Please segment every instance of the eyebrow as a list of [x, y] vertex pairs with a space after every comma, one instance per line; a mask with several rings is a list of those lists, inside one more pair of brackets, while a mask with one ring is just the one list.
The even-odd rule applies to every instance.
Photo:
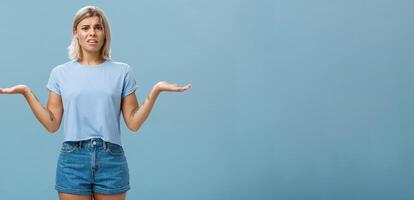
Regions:
[[[103, 24], [95, 24], [95, 26], [103, 26]], [[81, 25], [82, 27], [87, 26], [91, 26], [89, 25]]]

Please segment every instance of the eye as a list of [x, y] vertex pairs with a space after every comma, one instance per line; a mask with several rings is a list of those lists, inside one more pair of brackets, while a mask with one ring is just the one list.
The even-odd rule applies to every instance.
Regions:
[[97, 26], [96, 29], [99, 30], [103, 30], [103, 26]]
[[80, 29], [84, 30], [88, 30], [90, 28], [86, 27], [83, 27]]

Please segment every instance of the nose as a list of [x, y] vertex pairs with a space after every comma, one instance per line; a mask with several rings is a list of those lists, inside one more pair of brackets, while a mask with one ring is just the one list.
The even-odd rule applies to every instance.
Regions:
[[89, 33], [89, 35], [95, 35], [96, 33], [95, 29], [93, 28], [89, 29], [91, 30]]

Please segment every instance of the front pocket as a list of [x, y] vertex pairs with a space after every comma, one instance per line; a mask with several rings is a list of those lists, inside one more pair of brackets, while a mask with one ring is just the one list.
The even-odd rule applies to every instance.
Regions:
[[76, 144], [72, 144], [65, 142], [62, 145], [61, 150], [60, 148], [60, 152], [64, 153], [68, 153], [72, 152], [76, 150], [77, 146]]
[[112, 155], [116, 156], [120, 156], [124, 155], [124, 151], [122, 147], [122, 146], [115, 144], [111, 143], [107, 143], [107, 152], [108, 152]]

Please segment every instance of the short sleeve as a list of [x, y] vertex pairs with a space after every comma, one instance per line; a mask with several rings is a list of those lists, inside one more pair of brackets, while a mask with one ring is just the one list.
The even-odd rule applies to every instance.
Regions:
[[137, 87], [136, 82], [136, 81], [132, 68], [128, 65], [127, 64], [127, 69], [125, 75], [124, 74], [123, 86], [122, 93], [122, 97], [124, 97], [130, 94], [135, 91]]
[[59, 81], [58, 76], [56, 68], [55, 68], [51, 71], [50, 75], [47, 85], [46, 84], [47, 89], [56, 93], [59, 95], [61, 95], [60, 85], [59, 84], [58, 79]]

